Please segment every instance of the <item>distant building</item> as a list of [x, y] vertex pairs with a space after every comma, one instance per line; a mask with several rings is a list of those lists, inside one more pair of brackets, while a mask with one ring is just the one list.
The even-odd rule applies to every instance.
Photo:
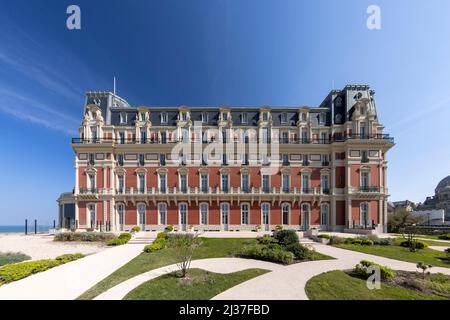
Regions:
[[403, 208], [410, 212], [414, 210], [416, 208], [416, 204], [414, 202], [407, 200], [403, 200], [405, 201], [400, 201], [392, 202], [392, 204], [394, 211], [397, 209]]
[[423, 218], [421, 222], [419, 223], [422, 225], [441, 225], [445, 224], [445, 211], [442, 209], [435, 209], [431, 210], [413, 211], [413, 215], [422, 217]]
[[450, 176], [447, 177], [440, 181], [437, 186], [435, 190], [435, 195], [426, 198], [425, 202], [417, 207], [417, 210], [426, 210], [443, 209], [445, 213], [445, 220], [450, 222]]

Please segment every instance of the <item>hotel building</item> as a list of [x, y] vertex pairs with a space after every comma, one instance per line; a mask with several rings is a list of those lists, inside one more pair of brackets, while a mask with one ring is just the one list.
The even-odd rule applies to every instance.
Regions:
[[289, 229], [300, 230], [316, 229], [335, 231], [373, 230], [377, 232], [386, 231], [387, 217], [387, 152], [394, 144], [393, 139], [383, 132], [383, 125], [379, 122], [373, 90], [365, 85], [348, 85], [343, 90], [332, 90], [318, 107], [187, 107], [158, 107], [130, 106], [127, 101], [110, 92], [87, 92], [82, 124], [79, 129], [79, 137], [71, 139], [75, 155], [75, 184], [73, 192], [62, 194], [58, 200], [60, 224], [81, 229], [90, 228], [118, 231], [129, 230], [137, 224], [145, 230], [161, 230], [170, 223], [178, 230], [256, 230], [273, 230], [277, 224]]

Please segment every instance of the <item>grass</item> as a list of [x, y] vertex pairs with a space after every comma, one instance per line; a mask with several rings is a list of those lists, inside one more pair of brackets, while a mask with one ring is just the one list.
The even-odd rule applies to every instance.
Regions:
[[350, 276], [342, 271], [330, 271], [314, 277], [307, 282], [305, 290], [308, 296], [311, 300], [445, 300], [445, 298], [437, 295], [423, 293], [418, 291], [397, 286], [381, 284], [381, 289], [377, 289], [371, 290], [367, 288], [365, 280]]
[[143, 283], [125, 296], [124, 300], [208, 300], [220, 293], [243, 282], [268, 272], [267, 270], [259, 269], [250, 269], [228, 274], [223, 274], [215, 273], [199, 269], [190, 269], [188, 273], [189, 280], [185, 281], [181, 279], [174, 273], [167, 274]]
[[[142, 253], [132, 260], [98, 283], [80, 296], [78, 299], [85, 300], [91, 299], [120, 283], [142, 273], [168, 265], [176, 263], [176, 258], [172, 248], [166, 248], [152, 253]], [[257, 243], [255, 239], [231, 238], [202, 238], [203, 244], [195, 252], [193, 259], [199, 259], [225, 257], [229, 257], [234, 256], [243, 246]]]
[[387, 246], [375, 245], [371, 246], [355, 244], [338, 244], [340, 245], [335, 245], [336, 247], [374, 255], [380, 256], [397, 260], [415, 263], [422, 262], [434, 266], [450, 268], [450, 263], [445, 261], [447, 254], [439, 251], [426, 248], [419, 250], [416, 252], [410, 252], [408, 248], [403, 247], [396, 245]]
[[8, 264], [16, 263], [28, 260], [31, 260], [31, 257], [22, 253], [18, 252], [18, 253], [11, 252], [3, 253], [0, 252], [0, 266], [2, 266]]

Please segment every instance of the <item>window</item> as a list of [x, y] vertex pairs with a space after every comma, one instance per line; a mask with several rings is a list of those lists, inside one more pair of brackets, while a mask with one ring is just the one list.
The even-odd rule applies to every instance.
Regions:
[[321, 178], [321, 187], [322, 193], [327, 194], [329, 194], [329, 176], [327, 175], [322, 175]]
[[228, 193], [228, 174], [222, 174], [222, 178], [221, 183], [222, 181], [221, 188], [224, 193]]
[[185, 174], [181, 174], [180, 177], [180, 189], [182, 193], [187, 193], [187, 175]]
[[189, 141], [189, 131], [185, 129], [182, 129], [182, 142], [184, 143], [188, 143]]
[[207, 123], [208, 121], [208, 113], [206, 112], [202, 112], [201, 115], [201, 122], [203, 123]]
[[369, 225], [369, 208], [367, 203], [362, 203], [360, 209], [360, 214], [361, 212], [360, 219], [360, 224], [365, 226]]
[[122, 225], [124, 224], [124, 216], [125, 208], [124, 204], [119, 204], [117, 205], [117, 209], [119, 220], [119, 224]]
[[119, 143], [121, 144], [125, 144], [125, 133], [123, 132], [119, 132]]
[[141, 193], [145, 193], [145, 175], [141, 175], [137, 176], [139, 177], [139, 192]]
[[329, 209], [328, 204], [322, 204], [321, 207], [321, 220], [320, 224], [325, 226], [329, 224], [328, 222], [328, 218], [329, 214], [328, 213]]
[[241, 116], [241, 124], [247, 124], [248, 122], [248, 114], [246, 113], [242, 113]]
[[160, 174], [159, 177], [159, 189], [161, 193], [166, 193], [166, 175], [164, 174]]
[[200, 223], [204, 225], [207, 225], [208, 223], [208, 204], [206, 203], [201, 203], [200, 206]]
[[88, 174], [88, 176], [89, 188], [91, 192], [95, 192], [95, 175], [93, 174]]
[[286, 124], [288, 119], [288, 117], [287, 113], [283, 112], [282, 114], [281, 112], [281, 122], [282, 124]]
[[166, 144], [167, 142], [167, 135], [165, 131], [161, 132], [160, 133], [160, 139], [161, 137], [160, 143], [162, 144]]
[[127, 122], [127, 114], [125, 112], [121, 112], [120, 115], [120, 123], [122, 124], [126, 124]]
[[324, 113], [320, 113], [319, 116], [319, 124], [321, 125], [325, 124], [326, 116], [326, 114]]
[[289, 165], [289, 154], [282, 154], [282, 164], [285, 166]]
[[95, 142], [93, 143], [97, 142], [97, 127], [91, 127], [91, 136], [92, 142]]
[[123, 166], [124, 164], [124, 158], [122, 154], [118, 154], [120, 155], [117, 155], [117, 162], [118, 166]]
[[242, 174], [241, 179], [241, 187], [242, 191], [246, 193], [249, 192], [249, 175], [247, 174]]
[[123, 175], [119, 175], [118, 178], [118, 192], [119, 194], [123, 194], [124, 192], [124, 177]]
[[306, 129], [302, 129], [301, 135], [302, 139], [302, 143], [308, 143], [308, 133]]
[[179, 206], [179, 208], [180, 220], [179, 220], [181, 225], [186, 225], [187, 223], [187, 204], [185, 203], [181, 203]]
[[284, 144], [288, 144], [289, 142], [289, 133], [287, 132], [282, 132], [282, 136], [281, 143]]
[[89, 157], [88, 164], [90, 165], [94, 165], [95, 163], [95, 154], [91, 153], [90, 155], [89, 153]]
[[207, 155], [203, 153], [202, 154], [202, 165], [205, 165], [205, 167], [208, 163], [207, 159]]
[[328, 144], [328, 134], [325, 132], [321, 132], [320, 137], [320, 143], [326, 144], [327, 142]]
[[289, 204], [285, 203], [282, 206], [282, 224], [284, 225], [288, 225], [289, 223], [290, 208]]
[[269, 175], [263, 175], [262, 178], [262, 184], [263, 192], [265, 193], [269, 193], [270, 191], [270, 186]]
[[181, 112], [180, 115], [180, 120], [185, 121], [187, 121], [187, 112]]
[[228, 158], [227, 154], [223, 153], [225, 154], [222, 154], [222, 164], [224, 165], [228, 165]]
[[261, 131], [262, 143], [269, 143], [269, 133], [268, 128], [262, 128]]
[[93, 204], [89, 204], [88, 206], [89, 216], [88, 225], [93, 228], [95, 227], [96, 221], [96, 214], [95, 205]]
[[365, 123], [361, 123], [360, 126], [360, 132], [361, 138], [366, 138], [366, 130]]
[[243, 165], [249, 165], [249, 154], [245, 153], [243, 156]]
[[361, 159], [362, 157], [361, 161], [364, 162], [369, 162], [368, 153], [367, 155], [367, 150], [362, 150], [361, 153]]
[[180, 163], [183, 167], [184, 166], [187, 164], [187, 156], [184, 154], [180, 154]]
[[138, 205], [138, 224], [141, 225], [145, 225], [146, 223], [146, 218], [145, 214], [146, 212], [146, 208], [145, 204], [141, 203], [139, 204]]
[[147, 131], [145, 129], [141, 129], [140, 133], [141, 143], [141, 144], [145, 144], [147, 141]]
[[290, 176], [286, 174], [283, 174], [282, 179], [282, 188], [284, 193], [289, 193], [290, 189], [289, 180]]
[[301, 120], [303, 121], [307, 121], [307, 113], [302, 113], [301, 116]]
[[220, 207], [221, 209], [221, 224], [224, 225], [228, 225], [229, 221], [229, 204], [227, 203], [221, 203]]
[[166, 124], [168, 123], [168, 114], [166, 112], [162, 112], [164, 113], [161, 113], [161, 123]]
[[160, 164], [161, 166], [165, 166], [166, 164], [166, 158], [165, 154], [160, 154], [159, 156]]
[[226, 129], [222, 129], [222, 141], [223, 143], [227, 143], [227, 131]]
[[262, 209], [262, 224], [265, 225], [269, 225], [270, 207], [271, 206], [267, 203], [263, 203], [262, 206], [261, 211]]
[[309, 176], [305, 174], [303, 175], [302, 176], [302, 187], [303, 193], [309, 193]]
[[222, 119], [223, 121], [227, 121], [228, 119], [228, 113], [227, 112], [223, 112], [222, 115]]
[[242, 204], [241, 207], [241, 222], [244, 226], [245, 225], [249, 224], [249, 204]]
[[145, 164], [145, 154], [139, 154], [139, 166], [144, 166]]
[[340, 114], [336, 114], [335, 117], [335, 123], [337, 124], [341, 124], [342, 120], [342, 115]]
[[364, 190], [365, 190], [369, 188], [369, 172], [361, 172], [360, 177], [361, 180], [360, 181], [361, 189]]
[[262, 120], [264, 121], [268, 121], [268, 112], [263, 112], [262, 115]]
[[208, 192], [208, 175], [206, 174], [201, 174], [201, 192], [206, 193]]
[[158, 206], [158, 212], [159, 224], [164, 225], [166, 224], [167, 208], [167, 204], [165, 203], [159, 203]]

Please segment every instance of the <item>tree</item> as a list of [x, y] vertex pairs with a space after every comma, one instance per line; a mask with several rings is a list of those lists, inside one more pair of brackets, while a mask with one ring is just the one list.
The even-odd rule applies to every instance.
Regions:
[[424, 217], [419, 215], [413, 214], [413, 212], [409, 211], [404, 208], [397, 208], [388, 218], [388, 228], [389, 232], [397, 232], [401, 229], [414, 225], [419, 224], [424, 222]]
[[170, 238], [169, 246], [174, 249], [177, 261], [177, 265], [180, 269], [182, 278], [187, 278], [187, 272], [190, 266], [194, 252], [200, 245], [201, 247], [202, 242], [197, 234], [175, 234]]
[[[422, 262], [418, 262], [416, 266], [417, 268], [422, 270], [422, 275], [424, 280], [425, 278], [425, 273], [427, 269], [431, 269], [433, 267], [430, 265], [428, 265]], [[430, 274], [430, 272], [427, 273]]]

